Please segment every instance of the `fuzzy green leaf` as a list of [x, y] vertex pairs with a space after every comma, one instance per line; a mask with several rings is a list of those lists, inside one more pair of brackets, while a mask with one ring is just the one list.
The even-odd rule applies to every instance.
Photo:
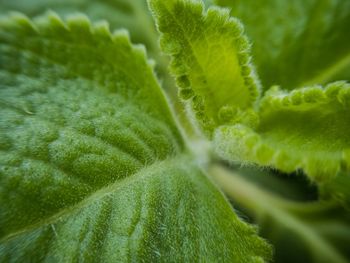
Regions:
[[188, 0], [171, 0], [167, 1], [155, 0], [149, 0], [150, 7], [154, 14], [158, 28], [161, 33], [161, 47], [163, 51], [171, 56], [171, 71], [175, 75], [180, 91], [180, 97], [188, 101], [201, 127], [210, 137], [214, 128], [221, 124], [229, 123], [237, 117], [237, 112], [248, 110], [253, 106], [259, 95], [260, 88], [250, 61], [249, 46], [247, 39], [243, 34], [243, 28], [239, 21], [229, 16], [227, 9], [210, 8], [205, 12], [202, 1]]
[[259, 124], [255, 127], [248, 127], [244, 125], [224, 126], [218, 129], [215, 136], [215, 141], [218, 153], [226, 159], [275, 167], [286, 172], [291, 172], [300, 168], [304, 170], [311, 178], [320, 181], [334, 177], [340, 169], [350, 170], [350, 160], [349, 156], [350, 144], [350, 118], [350, 85], [344, 82], [335, 82], [323, 88], [318, 86], [295, 90], [289, 93], [275, 88], [268, 92], [261, 102], [259, 112]]
[[248, 35], [253, 43], [253, 55], [259, 75], [265, 88], [276, 84], [288, 89], [316, 84], [323, 84], [341, 79], [350, 81], [350, 39], [349, 35], [350, 21], [350, 0], [292, 0], [268, 0], [264, 1], [248, 0], [215, 0], [218, 4], [232, 8], [231, 14], [241, 20], [245, 26]]
[[266, 243], [257, 237], [254, 229], [241, 222], [223, 196], [206, 177], [187, 151], [142, 47], [132, 46], [125, 32], [110, 33], [105, 24], [91, 25], [86, 17], [75, 16], [63, 23], [56, 14], [51, 13], [32, 22], [25, 16], [18, 14], [0, 19], [0, 262], [157, 262], [182, 262], [226, 260], [236, 262], [260, 262], [269, 257], [270, 251]]
[[0, 0], [0, 13], [4, 14], [10, 11], [19, 11], [31, 17], [39, 15], [48, 10], [52, 10], [63, 17], [79, 12], [87, 14], [93, 21], [102, 20], [107, 20], [112, 29], [125, 28], [130, 32], [132, 41], [143, 43], [147, 46], [147, 49], [153, 52], [158, 51], [157, 46], [157, 36], [152, 21], [152, 19], [148, 11], [146, 1], [142, 0], [136, 0], [132, 1], [126, 0], [113, 0], [109, 1], [87, 0], [37, 0], [33, 1], [23, 0]]
[[107, 21], [112, 30], [123, 28], [129, 30], [133, 43], [143, 43], [147, 48], [148, 54], [157, 61], [156, 70], [160, 78], [164, 83], [164, 88], [168, 90], [174, 89], [174, 81], [167, 71], [168, 60], [161, 55], [158, 43], [158, 36], [150, 13], [148, 9], [146, 0], [112, 0], [108, 1], [92, 0], [37, 0], [33, 1], [23, 0], [0, 0], [0, 14], [6, 14], [11, 11], [18, 11], [23, 13], [32, 18], [42, 14], [48, 10], [52, 10], [62, 17], [66, 18], [70, 16], [79, 13], [87, 14], [91, 20], [95, 22], [102, 21]]

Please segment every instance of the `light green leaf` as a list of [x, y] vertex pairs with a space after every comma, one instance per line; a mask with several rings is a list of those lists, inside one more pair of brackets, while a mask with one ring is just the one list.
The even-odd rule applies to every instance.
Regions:
[[350, 37], [349, 33], [350, 23], [350, 1], [346, 0], [270, 0], [265, 1], [247, 0], [215, 0], [218, 4], [232, 8], [231, 14], [241, 20], [245, 26], [248, 35], [253, 44], [253, 57], [263, 84], [266, 89], [276, 84], [288, 89], [316, 84], [323, 84], [341, 79], [350, 81]]
[[[250, 63], [249, 46], [247, 39], [243, 34], [243, 28], [239, 21], [229, 16], [227, 9], [210, 8], [205, 12], [202, 1], [188, 0], [173, 0], [167, 1], [149, 0], [150, 7], [154, 14], [161, 36], [161, 47], [163, 51], [171, 56], [171, 71], [176, 77], [177, 83], [180, 88], [180, 97], [188, 101], [200, 125], [209, 136], [217, 125], [231, 122], [238, 118], [242, 118], [240, 113], [252, 108], [259, 95], [259, 83], [255, 76], [253, 67]], [[248, 118], [252, 117], [249, 112]]]
[[22, 15], [16, 14], [0, 19], [0, 242], [0, 262], [7, 262], [158, 262], [183, 262], [224, 260], [238, 262], [260, 262], [270, 254], [269, 248], [264, 241], [258, 238], [254, 229], [241, 222], [223, 196], [206, 177], [186, 149], [142, 47], [131, 45], [126, 33], [121, 31], [111, 34], [105, 24], [91, 25], [85, 16], [74, 16], [65, 23], [55, 14], [51, 13], [32, 22]]
[[266, 94], [261, 103], [259, 111], [260, 120], [258, 127], [249, 127], [239, 124], [231, 126], [222, 126], [216, 131], [215, 138], [216, 149], [220, 156], [230, 160], [234, 160], [274, 167], [286, 172], [290, 172], [302, 168], [312, 179], [320, 181], [334, 177], [342, 169], [349, 170], [350, 166], [349, 150], [350, 146], [350, 118], [350, 85], [344, 82], [335, 82], [323, 88], [317, 86], [295, 90], [290, 93], [274, 88]]
[[261, 235], [271, 241], [275, 249], [274, 257], [273, 261], [277, 263], [289, 263], [299, 262], [322, 263], [345, 263], [350, 261], [350, 253], [348, 245], [350, 241], [350, 214], [338, 205], [331, 202], [321, 202], [317, 201], [307, 202], [297, 202], [282, 198], [259, 187], [253, 181], [249, 181], [243, 176], [231, 172], [215, 165], [211, 170], [211, 174], [215, 180], [221, 187], [232, 199], [234, 203], [243, 207], [243, 211], [249, 215], [254, 219], [254, 223], [258, 224]]

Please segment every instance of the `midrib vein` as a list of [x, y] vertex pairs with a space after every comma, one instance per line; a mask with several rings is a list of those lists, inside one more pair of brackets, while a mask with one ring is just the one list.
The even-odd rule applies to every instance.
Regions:
[[187, 43], [189, 48], [190, 48], [190, 52], [194, 58], [198, 66], [201, 73], [201, 75], [205, 77], [203, 64], [202, 66], [200, 62], [199, 63], [198, 55], [196, 52], [191, 40], [187, 35], [187, 33], [183, 25], [176, 17], [165, 3], [164, 6], [164, 7], [168, 13], [168, 14], [174, 21], [176, 23], [183, 33], [184, 39]]
[[88, 206], [89, 204], [97, 201], [105, 197], [114, 193], [125, 185], [131, 184], [140, 179], [144, 179], [155, 174], [157, 170], [162, 168], [168, 163], [172, 163], [176, 162], [176, 160], [181, 158], [185, 154], [180, 154], [168, 158], [154, 163], [137, 171], [137, 172], [130, 176], [117, 181], [98, 190], [89, 195], [79, 202], [69, 207], [63, 209], [52, 215], [47, 218], [43, 219], [38, 222], [31, 225], [25, 227], [19, 230], [9, 234], [0, 239], [0, 244], [5, 243], [17, 237], [18, 236], [34, 230], [43, 226], [53, 224], [60, 220], [67, 217], [75, 211]]
[[[163, 5], [168, 14], [174, 21], [181, 30], [183, 32], [183, 36], [186, 43], [188, 44], [189, 50], [197, 65], [202, 77], [206, 80], [206, 83], [209, 83], [209, 79], [206, 76], [205, 69], [204, 71], [205, 66], [205, 63], [201, 63], [199, 57], [200, 57], [195, 48], [190, 37], [188, 35], [186, 30], [184, 26], [169, 8], [170, 7], [166, 4]], [[199, 95], [203, 96], [203, 94], [200, 89], [195, 89], [192, 84], [190, 88], [194, 91], [199, 93]], [[232, 94], [231, 96], [227, 96], [226, 101], [222, 104], [227, 104], [228, 102], [232, 100]], [[204, 28], [203, 31], [203, 37], [207, 43], [208, 44], [207, 36]], [[207, 20], [207, 13], [203, 12], [201, 15], [204, 20]], [[241, 62], [240, 62], [237, 57], [239, 68], [240, 71], [241, 69]], [[211, 100], [206, 100], [206, 103], [210, 103], [210, 101]], [[248, 90], [249, 95], [247, 96], [251, 96], [251, 92], [249, 91]], [[209, 57], [207, 56], [206, 58], [208, 62]], [[240, 73], [240, 77], [242, 77], [241, 72]], [[213, 96], [216, 93], [212, 93]], [[205, 89], [203, 89], [207, 91], [209, 90]], [[211, 103], [213, 105], [216, 103]], [[243, 91], [241, 92], [245, 92], [247, 91]], [[214, 100], [216, 100], [215, 97]], [[210, 51], [209, 49], [208, 52]], [[186, 73], [189, 74], [191, 73]]]

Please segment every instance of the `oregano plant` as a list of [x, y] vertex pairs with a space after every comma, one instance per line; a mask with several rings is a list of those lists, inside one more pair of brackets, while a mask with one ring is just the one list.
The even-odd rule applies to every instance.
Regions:
[[0, 0], [0, 262], [325, 262], [344, 263], [350, 261], [350, 2], [346, 0], [221, 0], [212, 1], [190, 0], [76, 0]]

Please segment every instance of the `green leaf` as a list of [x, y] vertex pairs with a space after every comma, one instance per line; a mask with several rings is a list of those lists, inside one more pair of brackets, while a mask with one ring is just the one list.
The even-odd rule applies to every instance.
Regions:
[[262, 262], [262, 257], [269, 257], [268, 247], [260, 240], [256, 238], [255, 229], [239, 221], [237, 217], [233, 214], [230, 206], [197, 167], [188, 163], [190, 159], [186, 158], [170, 159], [154, 164], [123, 180], [118, 180], [110, 185], [97, 191], [82, 201], [36, 224], [29, 226], [2, 239], [0, 247], [0, 258], [3, 263], [10, 259], [15, 262], [23, 262], [29, 258], [34, 262], [71, 262], [75, 261], [96, 262], [186, 262], [200, 261]]
[[218, 125], [231, 122], [241, 118], [242, 112], [251, 109], [259, 96], [259, 83], [255, 76], [253, 67], [250, 63], [249, 46], [247, 39], [243, 34], [243, 28], [239, 21], [229, 16], [227, 9], [210, 8], [205, 12], [202, 1], [186, 0], [172, 0], [168, 1], [150, 0], [149, 4], [157, 23], [158, 28], [161, 33], [161, 47], [163, 51], [171, 56], [171, 71], [175, 75], [180, 91], [180, 97], [188, 101], [201, 127], [209, 136]]
[[271, 241], [275, 249], [274, 258], [274, 262], [279, 263], [292, 263], [297, 262], [324, 263], [328, 262], [341, 263], [349, 262], [350, 258], [350, 253], [348, 246], [350, 239], [350, 214], [338, 205], [331, 202], [323, 202], [319, 201], [307, 202], [297, 202], [288, 200], [264, 190], [251, 181], [246, 180], [245, 177], [238, 174], [232, 173], [228, 170], [215, 166], [211, 170], [211, 174], [215, 180], [221, 187], [232, 199], [234, 203], [243, 207], [243, 211], [252, 217], [254, 221], [259, 227], [261, 235]]
[[341, 79], [350, 81], [350, 47], [349, 43], [350, 13], [350, 1], [346, 0], [297, 0], [293, 1], [285, 0], [269, 0], [265, 1], [247, 0], [215, 0], [218, 4], [232, 8], [231, 14], [241, 20], [245, 26], [247, 34], [253, 43], [253, 57], [263, 84], [266, 89], [276, 84], [288, 89], [316, 84], [323, 84]]
[[11, 11], [18, 11], [23, 13], [30, 17], [35, 17], [43, 13], [48, 10], [52, 10], [62, 17], [66, 18], [73, 14], [82, 13], [87, 14], [91, 20], [95, 22], [101, 21], [107, 21], [110, 25], [112, 30], [123, 28], [127, 29], [130, 33], [131, 39], [134, 43], [141, 43], [145, 45], [150, 56], [157, 61], [156, 70], [159, 74], [159, 78], [164, 82], [164, 88], [171, 91], [174, 87], [174, 82], [167, 71], [168, 60], [160, 54], [158, 43], [158, 36], [150, 13], [148, 9], [146, 0], [113, 0], [109, 1], [89, 0], [37, 0], [33, 1], [23, 0], [16, 0], [12, 1], [4, 0], [0, 0], [0, 14], [6, 14]]
[[223, 196], [206, 177], [186, 149], [163, 94], [141, 47], [131, 45], [126, 33], [122, 31], [111, 34], [105, 23], [92, 25], [85, 16], [75, 16], [63, 23], [57, 15], [51, 13], [32, 22], [25, 16], [18, 14], [0, 19], [0, 245], [0, 262], [138, 262], [173, 261], [182, 262], [226, 260], [237, 262], [261, 262], [270, 255], [269, 246], [256, 236], [255, 229], [241, 222]]
[[344, 82], [334, 82], [323, 88], [317, 86], [295, 90], [290, 93], [274, 88], [267, 93], [261, 102], [259, 112], [260, 121], [256, 127], [249, 127], [240, 124], [220, 127], [215, 133], [215, 142], [218, 154], [227, 159], [275, 167], [288, 173], [301, 168], [314, 180], [320, 181], [332, 178], [342, 169], [349, 170], [350, 166], [349, 152], [350, 148], [350, 123], [349, 119], [350, 93], [350, 85]]
[[158, 52], [157, 43], [157, 35], [150, 15], [147, 6], [146, 1], [142, 0], [136, 0], [132, 1], [124, 0], [100, 1], [94, 0], [39, 0], [34, 1], [18, 0], [10, 1], [6, 0], [0, 0], [0, 12], [4, 14], [10, 11], [19, 11], [31, 17], [37, 16], [50, 9], [54, 11], [63, 17], [79, 12], [87, 14], [93, 21], [102, 20], [107, 20], [113, 29], [120, 28], [125, 28], [129, 30], [133, 42], [138, 42], [146, 44], [148, 50], [154, 52]]

